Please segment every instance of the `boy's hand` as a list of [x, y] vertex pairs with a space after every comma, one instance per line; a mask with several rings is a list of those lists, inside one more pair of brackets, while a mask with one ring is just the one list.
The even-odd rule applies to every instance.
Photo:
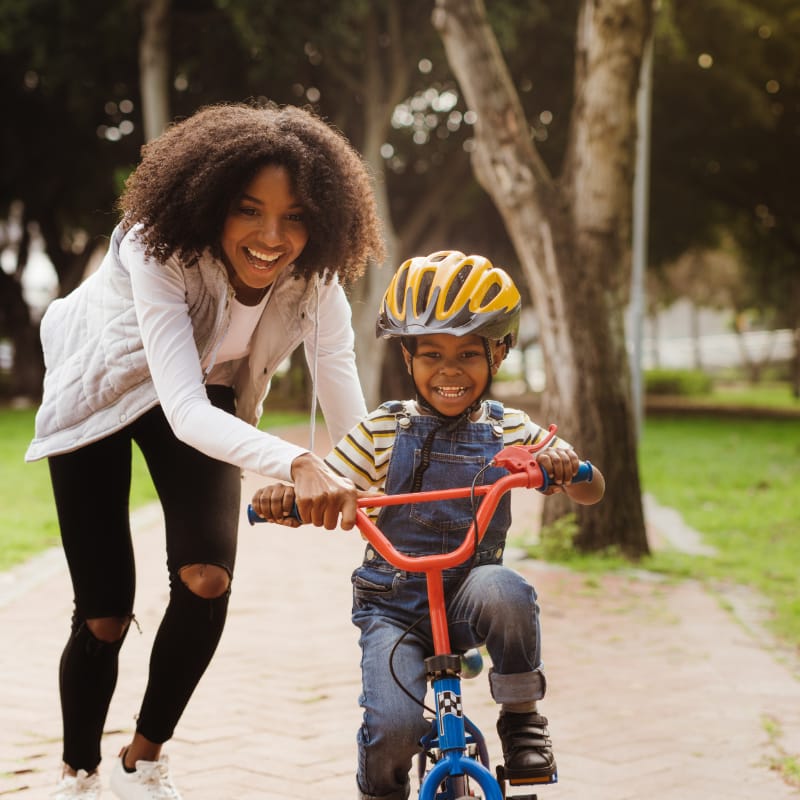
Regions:
[[579, 468], [580, 461], [575, 451], [570, 448], [552, 447], [537, 454], [536, 459], [540, 466], [547, 474], [551, 482], [547, 489], [543, 493], [547, 495], [564, 491], [564, 486], [569, 485]]
[[302, 524], [298, 519], [290, 515], [295, 502], [294, 486], [285, 484], [270, 484], [257, 490], [251, 499], [251, 504], [256, 513], [267, 521], [291, 527], [297, 527]]

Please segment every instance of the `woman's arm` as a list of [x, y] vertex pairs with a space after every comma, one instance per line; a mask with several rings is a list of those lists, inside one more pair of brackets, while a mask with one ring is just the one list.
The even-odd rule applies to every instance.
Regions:
[[185, 288], [180, 269], [170, 264], [165, 265], [144, 257], [143, 248], [135, 239], [135, 233], [129, 233], [121, 244], [120, 257], [130, 273], [138, 322], [151, 376], [163, 410], [177, 438], [209, 456], [260, 474], [290, 480], [292, 461], [308, 451], [274, 436], [263, 432], [232, 415], [211, 405], [206, 394], [201, 366], [185, 296]]

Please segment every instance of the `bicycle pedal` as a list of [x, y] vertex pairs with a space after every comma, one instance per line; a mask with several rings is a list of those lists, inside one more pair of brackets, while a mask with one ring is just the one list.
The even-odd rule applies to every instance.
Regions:
[[527, 778], [506, 778], [510, 786], [544, 785], [551, 784], [557, 782], [557, 775], [548, 776]]
[[550, 776], [545, 776], [537, 778], [510, 778], [506, 773], [504, 765], [497, 765], [495, 769], [497, 780], [503, 790], [503, 796], [504, 800], [537, 800], [537, 796], [533, 794], [511, 795], [506, 793], [506, 785], [510, 787], [535, 786], [539, 786], [551, 784], [558, 782], [558, 776], [557, 772]]

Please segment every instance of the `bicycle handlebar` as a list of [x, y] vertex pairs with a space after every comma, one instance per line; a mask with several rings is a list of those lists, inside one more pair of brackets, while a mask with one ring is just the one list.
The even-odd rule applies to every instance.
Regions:
[[[359, 499], [356, 522], [359, 529], [382, 557], [399, 569], [415, 572], [439, 571], [459, 565], [472, 555], [474, 549], [483, 536], [502, 496], [513, 488], [542, 488], [549, 479], [530, 454], [530, 458], [521, 457], [516, 452], [509, 452], [507, 456], [514, 461], [511, 465], [497, 462], [499, 458], [508, 452], [524, 448], [520, 446], [512, 446], [500, 452], [493, 461], [494, 466], [505, 466], [510, 472], [490, 485], [441, 490], [383, 496]], [[485, 496], [475, 513], [475, 520], [458, 548], [447, 553], [422, 556], [409, 556], [397, 550], [361, 508], [469, 497], [473, 494]], [[571, 482], [591, 481], [593, 469], [590, 462], [582, 462], [578, 472]], [[511, 466], [518, 468], [512, 472]]]
[[[502, 449], [492, 460], [492, 466], [505, 468], [509, 473], [491, 484], [474, 487], [462, 487], [421, 492], [390, 495], [380, 495], [359, 498], [357, 502], [356, 525], [365, 537], [385, 559], [400, 569], [417, 572], [446, 569], [461, 563], [471, 554], [470, 549], [483, 538], [489, 522], [502, 496], [513, 488], [534, 488], [544, 492], [553, 482], [533, 457], [540, 447], [534, 446], [512, 445]], [[485, 496], [476, 513], [477, 538], [474, 534], [475, 522], [470, 528], [461, 545], [450, 553], [422, 556], [409, 556], [397, 550], [362, 509], [409, 503], [422, 503], [449, 499], [464, 498], [471, 496]], [[570, 483], [591, 482], [594, 469], [589, 461], [581, 462], [578, 471]], [[248, 504], [247, 512], [249, 524], [266, 521]], [[290, 516], [300, 520], [296, 505]]]
[[[551, 424], [549, 436], [537, 445], [514, 445], [503, 448], [492, 460], [491, 465], [507, 469], [508, 473], [493, 483], [486, 485], [390, 495], [359, 497], [355, 523], [363, 535], [383, 558], [397, 568], [410, 572], [425, 573], [435, 654], [446, 654], [450, 652], [443, 586], [443, 570], [463, 563], [472, 555], [477, 544], [482, 538], [502, 496], [513, 488], [520, 487], [546, 490], [552, 481], [535, 459], [535, 454], [549, 443], [555, 435], [556, 426]], [[480, 495], [485, 496], [475, 512], [475, 518], [461, 544], [449, 553], [420, 556], [412, 556], [399, 552], [362, 509], [389, 505], [426, 502]], [[572, 483], [592, 480], [593, 470], [591, 463], [587, 461], [581, 463]], [[264, 520], [248, 505], [248, 518], [251, 524]], [[293, 515], [299, 519], [296, 504]]]

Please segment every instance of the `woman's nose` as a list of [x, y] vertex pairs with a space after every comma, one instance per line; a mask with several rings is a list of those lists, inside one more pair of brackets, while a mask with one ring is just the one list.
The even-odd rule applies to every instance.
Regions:
[[283, 231], [282, 220], [278, 218], [272, 218], [264, 216], [261, 228], [261, 235], [266, 244], [273, 244], [280, 243], [283, 239]]

